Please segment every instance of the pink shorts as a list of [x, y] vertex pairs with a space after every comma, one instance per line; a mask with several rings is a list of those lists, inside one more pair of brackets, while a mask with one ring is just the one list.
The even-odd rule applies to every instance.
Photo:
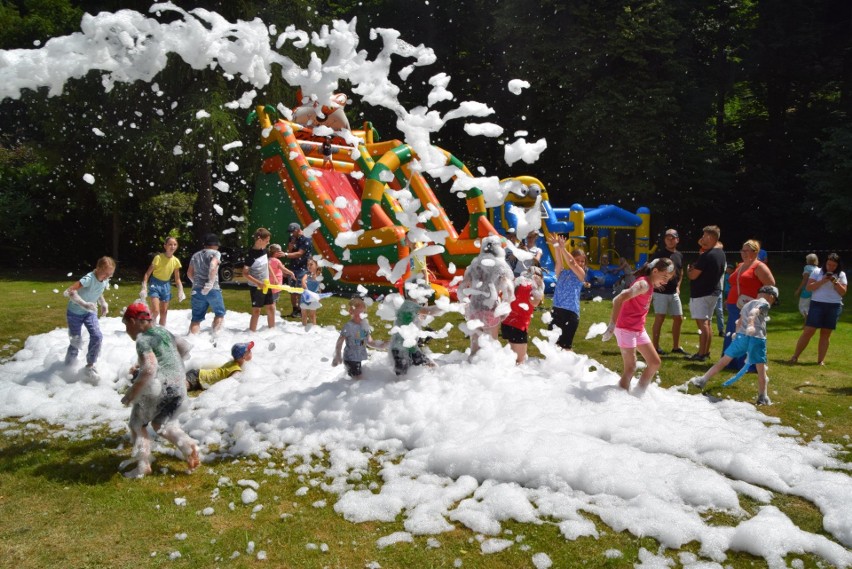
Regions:
[[614, 331], [614, 335], [617, 341], [619, 348], [626, 349], [630, 349], [635, 348], [640, 345], [651, 344], [652, 342], [645, 328], [640, 331], [632, 331], [616, 327]]

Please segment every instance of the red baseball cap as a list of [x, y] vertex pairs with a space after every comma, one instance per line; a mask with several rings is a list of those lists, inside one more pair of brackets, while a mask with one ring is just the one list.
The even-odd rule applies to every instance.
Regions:
[[123, 316], [123, 320], [125, 319], [152, 320], [151, 314], [147, 305], [141, 302], [134, 302], [125, 309]]

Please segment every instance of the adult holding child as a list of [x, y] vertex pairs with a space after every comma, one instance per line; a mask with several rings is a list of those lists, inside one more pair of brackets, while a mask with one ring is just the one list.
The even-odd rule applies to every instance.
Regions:
[[566, 248], [566, 238], [562, 235], [555, 235], [551, 241], [555, 252], [554, 259], [554, 272], [557, 278], [553, 298], [552, 318], [550, 328], [556, 327], [560, 329], [561, 333], [555, 344], [564, 350], [571, 350], [573, 346], [573, 340], [579, 325], [580, 307], [580, 295], [583, 289], [589, 286], [586, 282], [586, 256], [584, 251], [578, 247], [570, 255]]
[[804, 328], [799, 338], [793, 355], [788, 363], [795, 364], [818, 328], [820, 332], [818, 348], [818, 365], [825, 365], [825, 359], [830, 342], [830, 337], [838, 322], [842, 309], [842, 300], [847, 291], [847, 277], [843, 269], [840, 256], [836, 253], [830, 253], [822, 267], [813, 271], [806, 287], [807, 290], [812, 292], [811, 300]]
[[178, 242], [176, 238], [169, 236], [164, 242], [164, 252], [156, 255], [152, 261], [143, 278], [140, 296], [142, 300], [148, 299], [151, 310], [152, 319], [159, 322], [159, 326], [166, 326], [167, 317], [170, 301], [172, 297], [170, 281], [173, 277], [178, 290], [178, 301], [182, 302], [186, 299], [180, 275], [181, 262], [174, 255], [178, 247]]
[[[740, 251], [741, 261], [727, 278], [730, 286], [726, 302], [726, 306], [728, 315], [723, 346], [723, 351], [729, 347], [733, 341], [742, 307], [747, 303], [757, 298], [759, 290], [765, 286], [775, 286], [776, 281], [768, 265], [758, 259], [761, 246], [758, 241], [751, 239], [743, 243]], [[733, 357], [726, 367], [740, 369], [745, 363], [745, 355], [737, 357]]]

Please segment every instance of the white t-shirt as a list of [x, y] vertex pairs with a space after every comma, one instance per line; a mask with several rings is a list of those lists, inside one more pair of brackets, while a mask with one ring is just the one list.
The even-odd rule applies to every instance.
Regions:
[[[811, 298], [812, 302], [819, 302], [835, 304], [842, 304], [842, 296], [836, 291], [834, 286], [828, 284], [824, 284], [812, 292]], [[820, 268], [814, 270], [809, 280], [820, 281], [823, 277], [823, 270]], [[845, 272], [841, 272], [836, 274], [839, 283], [843, 285], [847, 285], [847, 280]]]

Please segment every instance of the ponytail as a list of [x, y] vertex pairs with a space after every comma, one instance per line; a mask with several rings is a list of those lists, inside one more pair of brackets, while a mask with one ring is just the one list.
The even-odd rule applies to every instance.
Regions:
[[673, 273], [675, 269], [673, 262], [667, 258], [657, 258], [647, 263], [634, 272], [634, 276], [646, 276], [650, 275], [652, 270], [663, 271], [661, 272]]

